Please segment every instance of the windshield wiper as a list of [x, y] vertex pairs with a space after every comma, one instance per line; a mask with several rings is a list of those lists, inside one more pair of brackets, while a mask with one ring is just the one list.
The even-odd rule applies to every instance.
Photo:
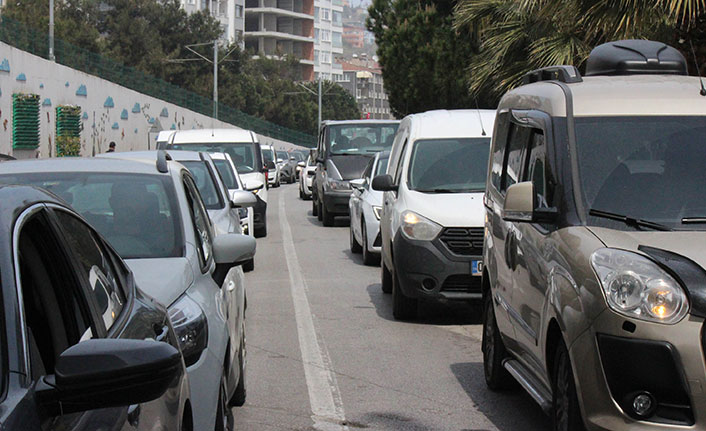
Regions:
[[686, 217], [681, 219], [681, 223], [684, 224], [706, 224], [706, 217]]
[[672, 231], [673, 229], [665, 225], [658, 223], [646, 220], [633, 218], [628, 216], [595, 209], [589, 209], [589, 215], [597, 217], [620, 221], [629, 226], [637, 228], [647, 228], [660, 231]]
[[420, 192], [425, 193], [464, 193], [467, 191], [460, 189], [459, 189], [437, 188], [433, 189], [416, 189], [414, 190]]

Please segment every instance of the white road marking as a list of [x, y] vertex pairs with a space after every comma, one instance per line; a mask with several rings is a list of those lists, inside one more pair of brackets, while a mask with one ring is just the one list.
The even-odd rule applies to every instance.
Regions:
[[317, 334], [316, 327], [307, 295], [307, 287], [303, 277], [294, 245], [290, 226], [286, 218], [284, 193], [279, 193], [279, 217], [285, 257], [290, 277], [290, 288], [293, 301], [299, 342], [308, 390], [314, 428], [323, 431], [347, 431], [343, 406], [335, 374], [331, 370], [331, 361], [323, 340]]

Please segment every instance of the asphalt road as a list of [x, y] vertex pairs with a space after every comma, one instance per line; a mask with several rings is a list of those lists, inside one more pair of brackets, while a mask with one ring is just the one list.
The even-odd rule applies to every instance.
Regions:
[[349, 252], [347, 218], [337, 219], [336, 227], [326, 228], [311, 215], [311, 201], [300, 201], [296, 184], [269, 190], [268, 236], [258, 240], [255, 271], [247, 274], [247, 401], [245, 406], [234, 409], [235, 430], [465, 430], [536, 431], [549, 429], [549, 420], [522, 389], [493, 394], [485, 387], [480, 346], [481, 330], [479, 309], [461, 304], [429, 304], [421, 317], [413, 322], [395, 322], [391, 312], [391, 297], [380, 290], [380, 268], [363, 266], [361, 257]]

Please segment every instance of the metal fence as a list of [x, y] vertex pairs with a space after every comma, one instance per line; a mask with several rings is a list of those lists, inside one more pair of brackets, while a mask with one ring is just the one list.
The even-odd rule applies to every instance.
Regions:
[[[128, 66], [123, 65], [108, 58], [55, 38], [55, 58], [57, 63], [94, 75], [133, 90], [191, 110], [210, 117], [213, 112], [213, 100], [197, 94]], [[248, 114], [219, 102], [218, 111], [218, 119], [242, 128], [250, 130], [262, 135], [307, 147], [315, 147], [315, 137], [309, 134], [284, 127]], [[5, 17], [0, 17], [0, 40], [17, 48], [48, 59], [48, 34], [29, 27], [23, 24]]]

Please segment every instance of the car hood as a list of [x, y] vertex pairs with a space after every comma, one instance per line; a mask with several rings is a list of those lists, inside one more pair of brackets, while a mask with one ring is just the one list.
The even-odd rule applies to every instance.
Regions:
[[133, 273], [137, 286], [146, 293], [167, 307], [182, 295], [191, 285], [193, 281], [192, 265], [186, 257], [175, 258], [135, 259], [129, 259], [125, 261]]
[[333, 164], [334, 170], [340, 173], [341, 179], [346, 180], [356, 179], [361, 177], [367, 165], [374, 154], [367, 155], [351, 154], [349, 155], [331, 155], [327, 161], [327, 170], [332, 171], [329, 169]]
[[482, 192], [474, 193], [424, 193], [413, 191], [407, 191], [405, 198], [405, 207], [410, 210], [414, 211], [425, 217], [430, 219], [445, 227], [481, 227], [484, 225], [485, 215]]

